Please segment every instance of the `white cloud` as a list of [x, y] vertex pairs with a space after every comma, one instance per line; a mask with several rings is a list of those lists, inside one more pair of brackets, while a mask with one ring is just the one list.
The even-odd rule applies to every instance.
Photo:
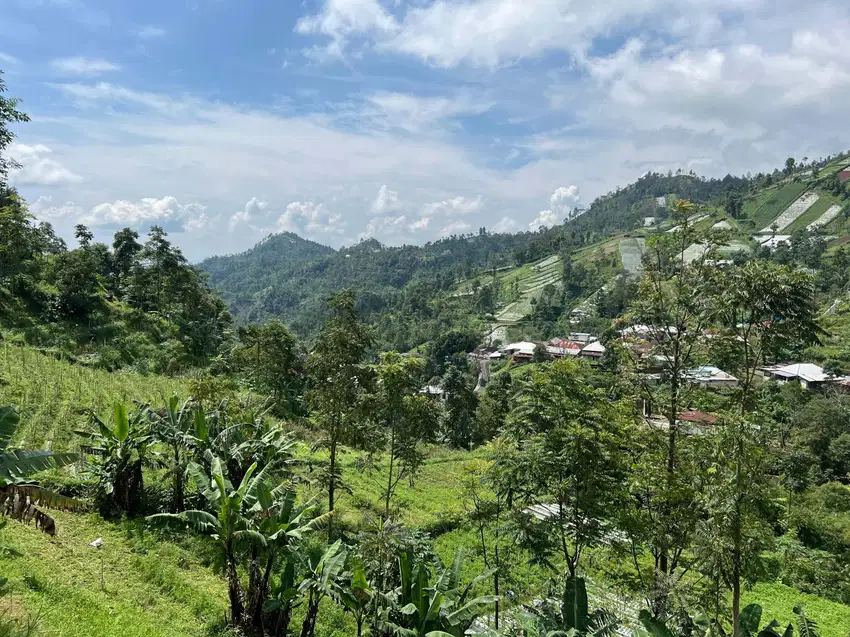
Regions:
[[319, 13], [299, 19], [296, 25], [296, 32], [303, 34], [316, 34], [327, 36], [331, 42], [320, 51], [328, 55], [339, 56], [344, 52], [349, 37], [370, 33], [387, 34], [394, 32], [398, 27], [394, 19], [377, 0], [324, 0], [323, 7]]
[[383, 184], [380, 188], [376, 197], [372, 204], [372, 211], [379, 215], [385, 214], [398, 209], [400, 205], [398, 194], [397, 191], [389, 190], [386, 184]]
[[76, 219], [82, 216], [84, 212], [82, 208], [71, 201], [61, 205], [53, 205], [53, 196], [41, 196], [28, 206], [30, 214], [40, 220], [53, 222], [54, 221], [67, 218], [72, 219]]
[[422, 217], [410, 225], [410, 229], [415, 232], [422, 231], [428, 229], [430, 225], [431, 219], [430, 217]]
[[205, 214], [206, 206], [196, 203], [181, 204], [174, 196], [166, 196], [160, 199], [152, 198], [144, 198], [138, 201], [119, 200], [109, 203], [102, 203], [95, 206], [87, 213], [79, 218], [79, 222], [94, 227], [116, 227], [127, 226], [137, 228], [149, 225], [166, 225], [170, 227], [176, 224], [185, 231], [206, 229], [210, 224], [210, 218]]
[[286, 209], [277, 221], [277, 229], [295, 233], [305, 237], [324, 235], [344, 235], [346, 225], [340, 214], [329, 211], [323, 204], [310, 201], [302, 202], [296, 201], [287, 205]]
[[245, 204], [244, 208], [230, 216], [229, 227], [231, 231], [236, 227], [240, 225], [249, 223], [270, 207], [267, 201], [261, 201], [255, 196]]
[[444, 237], [456, 234], [463, 234], [471, 229], [471, 224], [459, 220], [449, 224], [440, 230], [440, 235]]
[[135, 33], [139, 38], [146, 39], [154, 39], [163, 37], [167, 34], [163, 28], [151, 25], [147, 25], [137, 29]]
[[367, 97], [367, 105], [358, 115], [370, 118], [372, 123], [383, 128], [398, 128], [413, 132], [421, 131], [445, 120], [464, 115], [472, 115], [484, 113], [491, 108], [492, 103], [475, 97], [469, 93], [459, 93], [453, 96], [425, 97], [407, 93], [391, 92], [377, 92]]
[[538, 212], [535, 218], [528, 226], [530, 230], [537, 230], [541, 228], [550, 228], [560, 223], [559, 214], [558, 212], [550, 209], [545, 209]]
[[53, 71], [62, 75], [70, 75], [92, 77], [98, 76], [108, 72], [119, 71], [121, 67], [104, 59], [76, 56], [65, 58], [55, 59], [50, 62], [50, 66]]
[[19, 143], [14, 143], [9, 146], [9, 156], [21, 163], [21, 168], [12, 172], [11, 180], [14, 184], [29, 185], [52, 186], [82, 182], [82, 177], [74, 173], [49, 156], [53, 152], [51, 148], [41, 144], [30, 145]]
[[518, 229], [519, 225], [515, 220], [509, 217], [505, 216], [500, 219], [493, 227], [492, 230], [497, 233], [510, 233], [514, 232]]
[[560, 206], [577, 203], [580, 199], [578, 186], [574, 185], [570, 185], [569, 187], [558, 187], [550, 197], [550, 204], [553, 206]]
[[13, 65], [20, 64], [20, 60], [12, 55], [7, 54], [3, 52], [0, 52], [0, 62], [6, 64]]
[[483, 199], [479, 194], [476, 198], [471, 198], [460, 196], [438, 202], [430, 203], [423, 206], [422, 213], [423, 217], [446, 216], [464, 216], [472, 214], [479, 211], [482, 207]]
[[370, 219], [364, 231], [360, 233], [359, 238], [363, 239], [377, 237], [388, 237], [390, 238], [404, 236], [408, 235], [411, 230], [410, 226], [405, 215], [392, 216], [374, 217]]

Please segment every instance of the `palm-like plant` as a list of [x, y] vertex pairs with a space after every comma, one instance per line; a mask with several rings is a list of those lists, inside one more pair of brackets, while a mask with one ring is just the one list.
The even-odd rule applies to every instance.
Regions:
[[462, 637], [478, 617], [497, 601], [498, 596], [485, 596], [469, 599], [470, 594], [476, 585], [490, 577], [492, 572], [484, 573], [475, 578], [465, 587], [461, 585], [462, 553], [458, 551], [451, 567], [438, 568], [436, 580], [432, 583], [432, 573], [427, 563], [409, 553], [402, 554], [398, 560], [402, 583], [395, 593], [395, 608], [389, 612], [381, 627], [395, 637]]
[[557, 606], [548, 602], [523, 614], [519, 621], [527, 637], [609, 637], [617, 634], [619, 622], [616, 616], [606, 609], [589, 610], [585, 579], [571, 576], [566, 579], [562, 596]]
[[181, 404], [177, 396], [171, 396], [167, 401], [164, 409], [155, 414], [152, 425], [153, 432], [158, 440], [166, 445], [168, 449], [166, 461], [168, 469], [168, 475], [172, 480], [172, 493], [171, 512], [175, 513], [184, 509], [185, 480], [189, 457], [189, 452], [192, 447], [197, 420], [203, 417], [203, 411], [195, 407], [191, 398]]
[[[655, 617], [648, 610], [642, 610], [639, 615], [639, 619], [646, 633], [651, 637], [691, 637], [695, 636], [708, 637], [725, 637], [727, 634], [721, 625], [710, 621], [703, 615], [698, 615], [695, 619], [691, 619], [688, 626], [671, 629], [666, 623]], [[750, 604], [741, 611], [739, 621], [739, 637], [794, 637], [794, 626], [790, 623], [783, 629], [780, 623], [775, 619], [762, 626], [762, 607], [758, 604]], [[816, 623], [805, 615], [805, 611], [799, 606], [795, 606], [793, 611], [798, 617], [798, 630], [801, 637], [820, 637]]]
[[301, 631], [301, 637], [313, 637], [321, 601], [326, 597], [338, 597], [337, 591], [339, 584], [339, 580], [344, 568], [348, 553], [343, 547], [340, 540], [338, 540], [323, 552], [314, 550], [307, 553], [307, 574], [298, 587], [298, 593], [307, 598], [307, 605]]
[[188, 470], [195, 484], [199, 487], [206, 502], [208, 510], [189, 510], [178, 513], [159, 514], [148, 516], [147, 520], [156, 523], [176, 523], [193, 530], [200, 535], [210, 540], [217, 549], [222, 560], [228, 584], [231, 620], [234, 625], [245, 624], [245, 596], [237, 570], [239, 558], [247, 548], [254, 546], [265, 547], [268, 542], [251, 521], [258, 504], [258, 491], [268, 478], [269, 465], [258, 472], [256, 462], [249, 467], [238, 487], [234, 488], [224, 472], [222, 462], [217, 458], [213, 458], [209, 478], [197, 463], [190, 463]]
[[55, 525], [50, 517], [38, 510], [37, 505], [52, 507], [71, 508], [77, 505], [75, 500], [41, 489], [31, 479], [32, 474], [45, 470], [70, 464], [77, 460], [77, 453], [56, 453], [48, 451], [16, 449], [10, 446], [10, 441], [14, 436], [20, 423], [20, 418], [16, 410], [10, 405], [0, 406], [0, 510], [6, 505], [16, 518], [23, 519], [19, 513], [25, 510], [27, 519], [35, 517], [44, 531], [51, 534], [55, 533]]
[[96, 431], [76, 431], [77, 435], [86, 438], [86, 444], [81, 447], [92, 459], [92, 465], [99, 480], [100, 492], [103, 498], [102, 507], [104, 512], [111, 512], [114, 507], [121, 512], [134, 511], [137, 507], [144, 489], [142, 466], [146, 459], [149, 446], [154, 440], [150, 426], [151, 415], [150, 408], [146, 405], [140, 405], [133, 415], [129, 417], [124, 404], [116, 403], [113, 409], [112, 424], [108, 425], [93, 412], [89, 412], [90, 420]]

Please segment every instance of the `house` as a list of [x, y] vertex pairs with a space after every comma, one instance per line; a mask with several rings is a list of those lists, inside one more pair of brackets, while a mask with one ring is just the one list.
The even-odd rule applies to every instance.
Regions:
[[850, 165], [846, 167], [838, 173], [839, 182], [843, 184], [844, 183], [850, 180]]
[[523, 341], [521, 342], [512, 343], [503, 348], [503, 351], [507, 356], [512, 357], [516, 360], [530, 360], [533, 356], [536, 345], [536, 343]]
[[430, 396], [431, 397], [442, 398], [445, 394], [444, 390], [440, 387], [435, 385], [425, 385], [419, 392], [420, 395]]
[[730, 374], [714, 366], [706, 365], [692, 370], [688, 370], [685, 374], [686, 379], [691, 383], [699, 386], [709, 388], [732, 387], [737, 387], [738, 383], [738, 379]]
[[754, 237], [761, 245], [767, 247], [772, 250], [776, 249], [781, 244], [790, 245], [791, 235], [773, 235], [771, 236], [758, 236]]
[[795, 381], [800, 383], [804, 388], [813, 389], [820, 387], [832, 378], [824, 372], [823, 368], [817, 365], [809, 363], [797, 363], [783, 366], [779, 365], [764, 368], [765, 376], [781, 382]]
[[686, 433], [694, 435], [702, 435], [715, 425], [717, 419], [714, 415], [694, 410], [688, 410], [680, 413], [678, 421]]
[[586, 344], [597, 339], [589, 333], [576, 333], [569, 333], [568, 340], [573, 342]]
[[606, 350], [600, 341], [594, 341], [589, 344], [583, 348], [580, 352], [580, 356], [598, 359], [602, 357]]

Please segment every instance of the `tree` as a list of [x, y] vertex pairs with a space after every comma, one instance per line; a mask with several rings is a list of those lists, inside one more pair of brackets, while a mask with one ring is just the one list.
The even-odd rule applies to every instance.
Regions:
[[727, 192], [724, 203], [724, 207], [727, 214], [731, 217], [735, 219], [739, 218], [743, 209], [743, 199], [740, 192], [736, 190], [731, 190]]
[[82, 448], [93, 460], [92, 468], [99, 481], [98, 489], [101, 502], [101, 511], [106, 514], [137, 511], [144, 488], [142, 466], [145, 461], [153, 439], [150, 428], [150, 408], [146, 405], [141, 405], [130, 418], [123, 403], [115, 403], [112, 414], [112, 425], [108, 425], [93, 412], [89, 411], [90, 422], [97, 431], [80, 431], [74, 432], [86, 439], [86, 443]]
[[381, 626], [382, 630], [394, 634], [401, 634], [410, 637], [459, 637], [464, 636], [477, 617], [496, 601], [496, 596], [486, 596], [470, 599], [470, 594], [478, 583], [488, 578], [490, 574], [486, 572], [476, 577], [465, 587], [461, 585], [462, 553], [458, 551], [450, 568], [438, 564], [433, 577], [427, 562], [406, 551], [399, 558], [399, 570], [401, 574], [401, 586], [396, 590], [393, 607]]
[[142, 246], [138, 241], [139, 237], [139, 233], [128, 227], [115, 233], [112, 244], [113, 252], [113, 263], [116, 288], [120, 289], [128, 280]]
[[733, 637], [741, 637], [744, 633], [741, 626], [741, 595], [743, 581], [754, 581], [759, 570], [762, 553], [771, 546], [773, 539], [771, 500], [772, 485], [766, 471], [765, 439], [761, 428], [741, 417], [730, 415], [725, 417], [712, 434], [714, 461], [708, 472], [710, 479], [704, 496], [706, 516], [698, 534], [698, 551], [703, 554], [704, 566], [713, 578], [725, 582], [732, 593], [732, 611]]
[[391, 501], [400, 482], [405, 479], [412, 479], [420, 467], [424, 459], [420, 443], [433, 439], [436, 432], [438, 417], [436, 406], [428, 397], [417, 394], [424, 365], [418, 358], [402, 358], [397, 352], [382, 353], [379, 364], [373, 366], [375, 381], [375, 391], [366, 397], [370, 416], [377, 425], [376, 433], [388, 455], [388, 471], [383, 495], [385, 516], [389, 518]]
[[178, 524], [190, 529], [210, 541], [223, 561], [228, 585], [231, 623], [237, 627], [246, 624], [245, 607], [245, 596], [237, 568], [240, 555], [250, 546], [266, 546], [266, 538], [256, 530], [252, 522], [252, 515], [258, 502], [258, 489], [268, 480], [267, 469], [258, 472], [256, 463], [251, 466], [238, 486], [234, 488], [224, 472], [223, 465], [218, 458], [214, 458], [211, 465], [211, 472], [208, 477], [201, 466], [192, 462], [188, 467], [193, 480], [200, 490], [206, 504], [206, 510], [189, 510], [178, 513], [156, 514], [145, 518], [150, 522], [157, 524]]
[[84, 250], [90, 247], [94, 237], [92, 232], [83, 224], [77, 224], [75, 227], [74, 237], [78, 240], [80, 248]]
[[[308, 360], [307, 368], [310, 384], [307, 396], [313, 411], [312, 421], [322, 432], [323, 438], [320, 444], [328, 451], [329, 464], [325, 478], [328, 492], [328, 511], [334, 511], [336, 490], [341, 477], [341, 469], [337, 462], [341, 444], [350, 441], [356, 441], [359, 418], [356, 408], [368, 377], [368, 369], [361, 364], [366, 352], [372, 344], [372, 337], [368, 329], [358, 321], [353, 291], [344, 291], [330, 298], [327, 304], [332, 313], [323, 326]], [[328, 536], [332, 538], [332, 519], [328, 525]]]
[[0, 69], [0, 190], [5, 189], [8, 172], [19, 167], [19, 164], [12, 159], [4, 156], [4, 152], [16, 136], [8, 129], [8, 124], [26, 122], [30, 121], [28, 116], [16, 108], [21, 100], [4, 96], [6, 85], [3, 79], [3, 73]]
[[796, 165], [796, 160], [792, 157], [788, 157], [785, 162], [784, 172], [787, 176], [793, 173]]
[[[671, 213], [680, 230], [647, 240], [645, 251], [643, 275], [628, 318], [634, 323], [646, 326], [651, 353], [665, 362], [660, 384], [640, 387], [641, 393], [654, 404], [661, 405], [667, 428], [664, 434], [647, 432], [640, 460], [644, 470], [632, 474], [632, 489], [640, 506], [635, 510], [641, 541], [649, 543], [654, 559], [652, 605], [656, 616], [666, 617], [671, 582], [677, 573], [681, 576], [681, 558], [691, 539], [696, 519], [693, 475], [682, 467], [680, 413], [689, 403], [688, 371], [696, 367], [696, 353], [704, 331], [711, 323], [713, 303], [716, 297], [716, 269], [711, 265], [720, 239], [714, 232], [701, 232], [694, 228], [691, 217], [695, 206], [688, 201], [679, 199]], [[643, 345], [637, 345], [632, 351], [643, 352]]]
[[283, 414], [290, 415], [296, 414], [301, 408], [299, 400], [303, 384], [303, 359], [295, 338], [279, 320], [275, 319], [262, 325], [252, 325], [240, 327], [238, 331], [239, 342], [234, 349], [233, 356], [235, 364], [245, 375], [254, 390], [271, 394], [275, 404], [280, 407]]
[[483, 391], [479, 393], [475, 417], [475, 443], [482, 443], [493, 438], [500, 433], [506, 423], [507, 418], [510, 411], [510, 401], [513, 393], [512, 378], [509, 373], [502, 373], [493, 377]]
[[751, 406], [753, 384], [758, 370], [766, 363], [767, 357], [781, 352], [784, 347], [816, 344], [822, 331], [815, 318], [815, 294], [812, 276], [804, 272], [764, 260], [750, 260], [742, 265], [725, 268], [721, 275], [711, 313], [711, 318], [723, 328], [714, 343], [714, 350], [722, 348], [727, 354], [724, 358], [732, 367], [731, 372], [739, 374], [741, 414]]
[[447, 369], [440, 383], [445, 395], [443, 429], [445, 438], [452, 446], [469, 449], [473, 441], [473, 427], [477, 400], [472, 388], [471, 378], [456, 365], [451, 365]]
[[595, 389], [584, 379], [580, 365], [573, 360], [562, 360], [534, 372], [521, 386], [509, 420], [508, 434], [516, 452], [496, 458], [495, 464], [508, 463], [516, 475], [514, 505], [536, 506], [550, 540], [543, 550], [560, 552], [570, 576], [575, 577], [584, 550], [598, 544], [606, 534], [606, 521], [618, 507], [623, 494], [622, 487], [626, 467], [622, 447], [628, 430], [625, 407], [610, 401], [603, 391]]

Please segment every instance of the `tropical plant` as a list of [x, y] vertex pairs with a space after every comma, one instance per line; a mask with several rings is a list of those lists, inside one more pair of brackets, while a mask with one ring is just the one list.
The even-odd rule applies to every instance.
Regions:
[[165, 462], [168, 468], [166, 476], [172, 478], [172, 493], [171, 512], [175, 513], [181, 511], [184, 507], [186, 470], [189, 460], [189, 453], [192, 446], [193, 434], [195, 430], [196, 414], [201, 409], [195, 409], [191, 398], [181, 404], [177, 396], [171, 396], [166, 402], [165, 407], [153, 416], [152, 429], [156, 438], [167, 446], [168, 450]]
[[245, 624], [245, 596], [237, 569], [241, 556], [252, 546], [266, 547], [267, 540], [256, 528], [252, 519], [259, 508], [259, 491], [269, 478], [270, 465], [258, 472], [256, 463], [252, 464], [236, 489], [227, 477], [220, 459], [212, 458], [210, 476], [206, 475], [202, 467], [194, 462], [189, 464], [188, 469], [191, 478], [201, 491], [207, 505], [207, 510], [189, 510], [174, 514], [159, 514], [148, 516], [147, 520], [154, 523], [179, 524], [189, 528], [203, 537], [207, 538], [216, 549], [223, 565], [228, 584], [231, 624], [239, 626]]
[[556, 605], [548, 600], [536, 607], [531, 608], [521, 615], [519, 623], [527, 637], [609, 637], [616, 635], [620, 624], [614, 613], [606, 609], [589, 610], [585, 579], [576, 577], [567, 577], [561, 598]]
[[304, 619], [302, 624], [301, 637], [313, 637], [315, 630], [321, 601], [326, 597], [338, 598], [339, 581], [347, 558], [348, 552], [343, 547], [340, 539], [322, 552], [316, 549], [309, 551], [307, 555], [307, 574], [298, 587], [299, 595], [306, 596], [307, 602]]
[[334, 599], [348, 612], [354, 616], [357, 627], [357, 637], [361, 637], [363, 633], [363, 625], [372, 602], [375, 596], [375, 592], [370, 586], [365, 574], [362, 564], [357, 564], [352, 572], [350, 581], [347, 585], [338, 587], [334, 594]]
[[[644, 609], [639, 614], [638, 619], [649, 637], [726, 637], [726, 633], [721, 625], [708, 619], [704, 614], [700, 613], [693, 617], [688, 616], [686, 624], [671, 628], [669, 624], [652, 615], [649, 611]], [[763, 608], [758, 604], [750, 604], [741, 610], [739, 628], [741, 637], [794, 637], [794, 625], [788, 624], [783, 630], [776, 618], [762, 625]], [[806, 617], [802, 607], [794, 606], [794, 612], [798, 617], [798, 627], [800, 636], [819, 637], [816, 623]]]
[[149, 406], [140, 404], [130, 418], [123, 403], [115, 403], [110, 427], [93, 412], [89, 411], [90, 421], [98, 431], [76, 431], [77, 435], [86, 438], [86, 444], [80, 448], [90, 457], [92, 470], [98, 478], [98, 494], [101, 501], [101, 511], [105, 514], [112, 514], [116, 508], [119, 513], [137, 511], [144, 488], [142, 467], [147, 458], [149, 447], [155, 441], [150, 426], [151, 414]]
[[460, 577], [463, 563], [462, 552], [458, 551], [451, 566], [447, 568], [440, 565], [436, 568], [434, 578], [428, 563], [407, 551], [399, 557], [399, 568], [401, 575], [401, 585], [396, 589], [393, 607], [386, 614], [385, 620], [380, 624], [381, 628], [396, 637], [459, 637], [465, 635], [476, 619], [499, 599], [493, 595], [469, 598], [478, 584], [489, 579], [493, 573], [486, 572], [476, 577], [466, 586], [462, 586]]

